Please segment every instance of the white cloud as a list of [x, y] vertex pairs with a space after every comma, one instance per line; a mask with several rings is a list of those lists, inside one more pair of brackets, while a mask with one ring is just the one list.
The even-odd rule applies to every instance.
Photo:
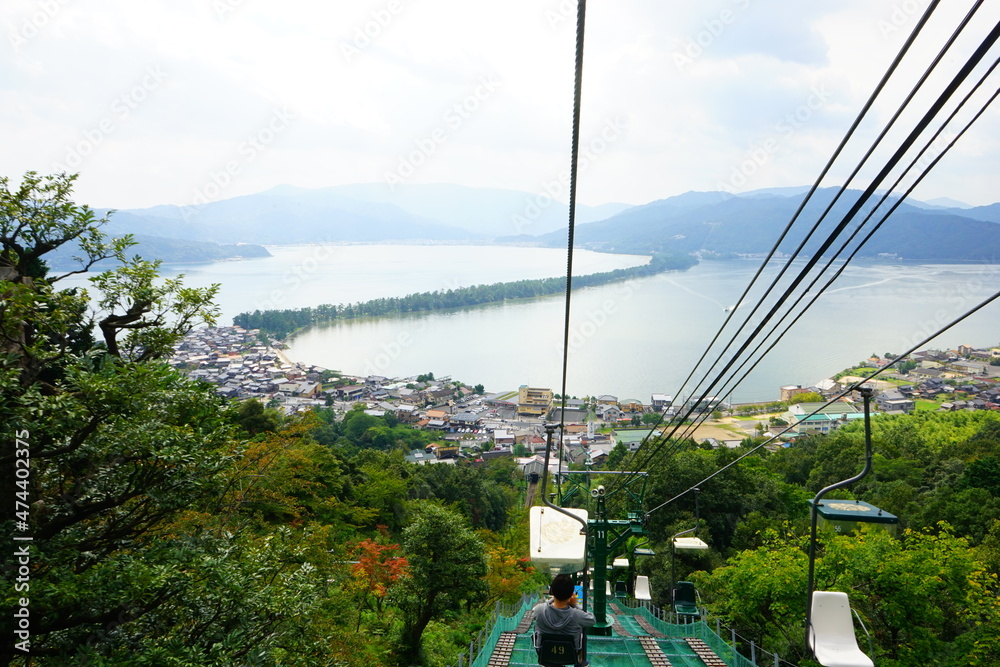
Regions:
[[[30, 168], [46, 172], [81, 151], [78, 197], [95, 205], [130, 207], [167, 203], [186, 204], [235, 159], [240, 167], [218, 197], [246, 194], [284, 183], [314, 187], [380, 180], [440, 128], [444, 136], [409, 178], [411, 182], [443, 182], [534, 191], [568, 167], [576, 3], [568, 0], [520, 0], [486, 4], [455, 0], [369, 0], [342, 4], [307, 0], [287, 5], [253, 0], [90, 0], [11, 0], [0, 11], [0, 26], [8, 29], [7, 56], [0, 63], [0, 129], [6, 138], [0, 172], [13, 177]], [[627, 127], [581, 174], [580, 200], [591, 205], [613, 200], [640, 203], [686, 191], [716, 189], [766, 144], [771, 147], [744, 183], [744, 189], [811, 183], [927, 4], [917, 0], [852, 0], [838, 4], [740, 0], [688, 3], [624, 0], [588, 5], [582, 138], [590, 141], [611, 118], [627, 119]], [[993, 111], [917, 193], [928, 198], [948, 196], [982, 205], [994, 201], [999, 116]], [[949, 3], [915, 50], [925, 63], [970, 1]], [[295, 119], [249, 159], [240, 148], [283, 109]], [[906, 64], [890, 99], [876, 108], [873, 120], [885, 122], [924, 64]], [[500, 83], [450, 128], [447, 114], [474, 94], [483, 76]], [[991, 2], [974, 21], [979, 34], [997, 21], [998, 2]], [[154, 87], [148, 87], [150, 70], [164, 73]], [[874, 122], [862, 128], [867, 141], [878, 131]]]

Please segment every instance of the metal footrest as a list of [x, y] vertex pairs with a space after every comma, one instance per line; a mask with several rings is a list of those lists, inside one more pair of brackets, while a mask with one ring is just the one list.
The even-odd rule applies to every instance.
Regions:
[[726, 662], [719, 657], [703, 640], [696, 638], [687, 638], [686, 641], [691, 648], [707, 667], [728, 667]]
[[638, 637], [640, 644], [644, 651], [648, 660], [653, 667], [672, 667], [672, 664], [657, 643], [654, 638], [647, 636]]

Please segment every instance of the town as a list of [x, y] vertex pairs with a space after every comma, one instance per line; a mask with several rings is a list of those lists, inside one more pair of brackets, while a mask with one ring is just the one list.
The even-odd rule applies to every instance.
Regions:
[[175, 345], [171, 365], [196, 379], [215, 384], [219, 396], [242, 401], [255, 399], [288, 415], [324, 406], [343, 414], [362, 403], [366, 413], [440, 433], [440, 441], [423, 450], [409, 452], [406, 459], [414, 464], [454, 463], [462, 459], [482, 460], [514, 456], [525, 475], [542, 472], [546, 422], [565, 423], [562, 461], [552, 458], [549, 465], [602, 465], [618, 445], [632, 452], [646, 439], [656, 436], [672, 418], [685, 413], [700, 417], [690, 431], [692, 439], [716, 447], [737, 447], [748, 437], [774, 438], [774, 447], [790, 445], [798, 436], [831, 431], [864, 415], [859, 398], [850, 394], [824, 407], [825, 403], [877, 369], [899, 360], [898, 366], [872, 382], [877, 392], [872, 410], [882, 414], [902, 414], [922, 410], [1000, 410], [1000, 347], [980, 348], [964, 345], [949, 351], [919, 350], [903, 361], [888, 355], [870, 357], [855, 367], [811, 386], [780, 386], [778, 401], [755, 404], [731, 404], [717, 397], [677, 400], [666, 394], [651, 394], [648, 401], [604, 395], [562, 399], [550, 389], [524, 386], [504, 392], [488, 394], [481, 385], [472, 386], [429, 374], [408, 378], [350, 375], [286, 359], [277, 341], [262, 341], [259, 330], [236, 326], [194, 329]]

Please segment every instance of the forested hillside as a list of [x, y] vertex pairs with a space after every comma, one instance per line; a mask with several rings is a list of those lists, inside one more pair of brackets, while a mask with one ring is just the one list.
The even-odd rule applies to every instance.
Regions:
[[[880, 416], [873, 419], [874, 472], [847, 490], [833, 492], [826, 498], [860, 498], [900, 517], [895, 534], [867, 527], [859, 536], [822, 533], [817, 563], [817, 589], [847, 591], [874, 639], [876, 665], [1000, 665], [1000, 603], [997, 598], [1000, 557], [1000, 414], [988, 411]], [[708, 607], [750, 639], [796, 662], [804, 659], [803, 650], [809, 517], [807, 501], [826, 485], [858, 474], [864, 463], [863, 425], [857, 422], [830, 434], [799, 438], [791, 447], [749, 458], [700, 487], [701, 536], [712, 548], [705, 556], [677, 558], [677, 578], [695, 580]], [[688, 445], [669, 458], [649, 465], [652, 507], [690, 488], [744, 452], [740, 450], [709, 450]], [[694, 493], [649, 515], [657, 556], [639, 567], [650, 576], [658, 603], [667, 605], [670, 576], [670, 535], [694, 527]]]
[[[4, 549], [3, 661], [18, 665], [302, 665], [453, 665], [499, 602], [536, 590], [548, 580], [529, 566], [522, 476], [511, 459], [485, 464], [411, 466], [402, 453], [431, 443], [433, 435], [354, 408], [343, 415], [326, 408], [290, 419], [256, 402], [230, 403], [162, 363], [175, 341], [192, 325], [215, 320], [214, 291], [157, 279], [157, 264], [128, 256], [128, 239], [110, 242], [100, 234], [101, 221], [70, 199], [73, 178], [27, 175], [20, 186], [0, 179], [0, 345], [0, 457], [10, 473], [2, 477]], [[997, 599], [1000, 536], [1000, 415], [984, 411], [875, 418], [875, 471], [849, 492], [901, 517], [898, 534], [824, 535], [817, 568], [819, 587], [846, 590], [874, 636], [876, 665], [1000, 665], [1000, 606]], [[747, 636], [794, 663], [806, 664], [802, 650], [808, 498], [823, 486], [860, 470], [864, 440], [858, 424], [832, 434], [801, 439], [789, 448], [750, 458], [700, 486], [701, 535], [712, 548], [701, 558], [678, 557], [676, 575], [696, 581], [708, 607]], [[680, 442], [671, 455], [650, 463], [647, 498], [652, 508], [693, 486], [743, 452]], [[659, 554], [638, 563], [653, 583], [654, 603], [667, 605], [671, 573], [670, 536], [694, 526], [694, 497], [690, 494], [649, 514], [650, 545]], [[84, 293], [59, 288], [59, 277], [44, 265], [47, 253], [76, 239], [86, 250], [85, 264], [110, 255], [121, 263], [94, 280], [105, 296], [90, 305]], [[619, 452], [614, 458], [627, 470], [633, 460]]]
[[[339, 665], [448, 664], [455, 660], [496, 600], [518, 595], [532, 571], [520, 560], [524, 536], [515, 506], [518, 479], [510, 462], [481, 468], [441, 466], [418, 468], [404, 463], [400, 449], [428, 443], [428, 435], [356, 412], [336, 421], [328, 412], [289, 421], [253, 402], [239, 406], [220, 400], [211, 388], [186, 379], [162, 362], [172, 343], [192, 324], [214, 320], [214, 288], [192, 289], [177, 281], [156, 281], [156, 264], [127, 258], [128, 240], [106, 242], [92, 213], [69, 200], [73, 178], [27, 175], [20, 187], [1, 181], [0, 232], [5, 242], [0, 260], [3, 437], [0, 455], [8, 469], [26, 472], [3, 476], [5, 559], [5, 593], [3, 638], [3, 663], [42, 665]], [[62, 290], [43, 262], [47, 252], [76, 239], [88, 250], [84, 265], [101, 257], [116, 256], [122, 264], [97, 278], [105, 297], [89, 312], [84, 293]]]

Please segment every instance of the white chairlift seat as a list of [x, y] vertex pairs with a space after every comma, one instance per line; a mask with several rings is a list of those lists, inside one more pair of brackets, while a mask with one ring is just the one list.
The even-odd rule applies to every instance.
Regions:
[[692, 551], [707, 550], [709, 547], [707, 543], [697, 537], [675, 537], [673, 540], [673, 547], [675, 551]]
[[629, 568], [629, 562], [627, 558], [615, 558], [613, 561], [613, 568]]
[[651, 600], [651, 596], [648, 576], [642, 575], [637, 575], [636, 578], [634, 591], [635, 599], [640, 600]]
[[823, 591], [815, 591], [812, 598], [810, 638], [813, 652], [818, 662], [825, 667], [874, 667], [874, 662], [858, 648], [848, 597], [845, 592]]
[[586, 552], [586, 535], [580, 532], [588, 518], [588, 511], [569, 507], [566, 511], [580, 517], [584, 524], [561, 512], [548, 507], [532, 506], [529, 513], [530, 535], [529, 542], [531, 562], [537, 566], [551, 571], [568, 573], [580, 571], [584, 568]]

